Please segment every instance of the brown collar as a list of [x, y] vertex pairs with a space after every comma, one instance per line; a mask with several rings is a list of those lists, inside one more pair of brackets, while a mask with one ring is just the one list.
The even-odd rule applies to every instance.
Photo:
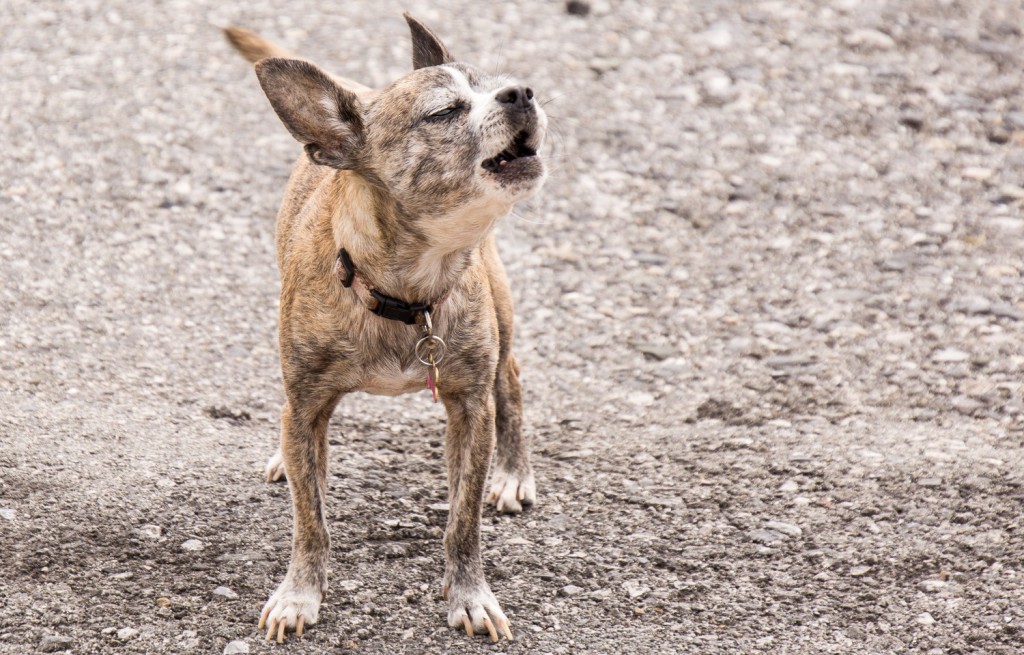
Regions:
[[339, 276], [344, 287], [353, 289], [356, 295], [371, 313], [384, 318], [401, 322], [410, 325], [425, 325], [426, 315], [432, 312], [435, 305], [439, 305], [447, 295], [448, 291], [432, 303], [408, 302], [386, 295], [370, 287], [363, 276], [359, 274], [347, 250], [341, 247], [335, 265], [335, 274]]

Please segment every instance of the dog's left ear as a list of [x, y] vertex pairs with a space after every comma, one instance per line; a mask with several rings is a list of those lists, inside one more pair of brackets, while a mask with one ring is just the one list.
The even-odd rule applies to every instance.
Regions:
[[277, 58], [267, 58], [256, 63], [255, 68], [261, 85], [275, 111], [291, 134], [304, 145], [309, 158], [317, 164], [345, 170], [356, 168], [363, 142], [363, 128], [360, 103], [355, 95], [339, 86], [331, 77], [312, 64], [300, 60]]
[[424, 25], [407, 13], [403, 14], [410, 28], [412, 40], [414, 69], [440, 65], [455, 61], [447, 49], [437, 36]]

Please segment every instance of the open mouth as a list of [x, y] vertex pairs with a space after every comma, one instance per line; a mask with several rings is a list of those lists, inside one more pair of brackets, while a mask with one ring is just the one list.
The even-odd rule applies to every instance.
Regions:
[[527, 145], [527, 141], [532, 134], [524, 130], [519, 132], [513, 140], [512, 144], [497, 155], [482, 162], [482, 167], [486, 170], [492, 173], [499, 174], [507, 170], [510, 164], [515, 161], [523, 158], [536, 157], [537, 151]]

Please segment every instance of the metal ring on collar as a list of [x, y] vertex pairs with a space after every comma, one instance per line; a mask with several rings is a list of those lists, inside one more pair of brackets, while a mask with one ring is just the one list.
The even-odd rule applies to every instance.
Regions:
[[[418, 360], [426, 366], [433, 366], [439, 364], [445, 357], [447, 347], [443, 339], [434, 335], [428, 335], [420, 339], [415, 346], [415, 354]], [[434, 353], [434, 362], [424, 359]]]

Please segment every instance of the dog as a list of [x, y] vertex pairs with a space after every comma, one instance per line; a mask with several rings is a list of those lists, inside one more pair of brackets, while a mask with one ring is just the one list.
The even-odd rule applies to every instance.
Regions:
[[480, 521], [488, 470], [494, 453], [488, 501], [500, 512], [516, 513], [537, 500], [535, 480], [523, 431], [519, 366], [512, 352], [513, 310], [508, 281], [494, 242], [493, 228], [517, 203], [537, 193], [547, 174], [540, 154], [548, 121], [532, 90], [504, 76], [492, 75], [455, 60], [433, 31], [405, 13], [411, 33], [414, 71], [377, 90], [327, 73], [246, 29], [226, 28], [227, 40], [254, 65], [260, 85], [283, 124], [305, 148], [292, 172], [278, 216], [276, 240], [281, 282], [279, 347], [286, 401], [282, 411], [280, 448], [266, 465], [267, 479], [287, 478], [293, 503], [294, 526], [291, 559], [286, 576], [263, 608], [258, 627], [280, 643], [291, 630], [298, 636], [315, 621], [328, 586], [329, 539], [326, 516], [329, 417], [342, 396], [354, 392], [394, 395], [431, 389], [448, 413], [445, 444], [450, 509], [443, 541], [446, 562], [441, 592], [448, 603], [447, 624], [473, 634], [512, 639], [511, 625], [486, 581], [480, 554]]

